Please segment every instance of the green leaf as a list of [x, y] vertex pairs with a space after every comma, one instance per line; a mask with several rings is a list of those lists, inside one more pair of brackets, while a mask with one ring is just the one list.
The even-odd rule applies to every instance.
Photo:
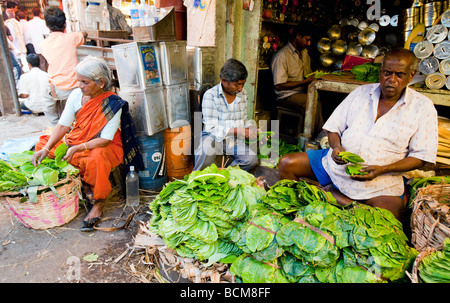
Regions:
[[55, 162], [57, 167], [61, 168], [65, 167], [67, 165], [67, 161], [63, 161], [62, 159], [63, 159], [68, 149], [68, 147], [63, 141], [55, 150], [54, 155], [55, 153]]

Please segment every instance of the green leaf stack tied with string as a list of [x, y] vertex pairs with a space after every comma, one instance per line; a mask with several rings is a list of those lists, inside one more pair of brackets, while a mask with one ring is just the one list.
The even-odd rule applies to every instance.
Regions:
[[403, 280], [406, 271], [412, 264], [418, 252], [413, 248], [409, 247], [400, 222], [387, 210], [354, 203], [346, 207], [339, 206], [330, 194], [304, 181], [281, 180], [271, 188], [261, 202], [250, 206], [248, 220], [233, 231], [231, 239], [244, 252], [232, 264], [230, 269], [238, 281], [249, 283], [278, 282], [311, 283], [378, 283]]
[[237, 167], [229, 167], [225, 169], [219, 169], [214, 164], [200, 171], [194, 171], [183, 179], [174, 181], [166, 185], [154, 201], [150, 205], [153, 214], [149, 224], [151, 230], [161, 236], [169, 248], [175, 249], [180, 256], [197, 258], [198, 260], [215, 259], [220, 259], [230, 255], [238, 256], [243, 252], [233, 243], [229, 239], [231, 233], [235, 227], [245, 221], [249, 206], [255, 204], [265, 194], [265, 190], [256, 184], [256, 177]]

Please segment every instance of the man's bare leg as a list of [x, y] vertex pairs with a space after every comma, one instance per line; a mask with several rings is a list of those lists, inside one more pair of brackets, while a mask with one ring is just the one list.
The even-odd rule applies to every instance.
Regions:
[[298, 181], [300, 177], [305, 177], [313, 180], [317, 180], [312, 169], [310, 165], [308, 156], [304, 151], [299, 153], [293, 153], [283, 156], [280, 160], [278, 164], [279, 176], [280, 180], [285, 179], [294, 180]]

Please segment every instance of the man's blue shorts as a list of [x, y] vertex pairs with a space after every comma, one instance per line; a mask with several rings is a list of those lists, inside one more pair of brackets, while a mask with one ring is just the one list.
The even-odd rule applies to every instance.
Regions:
[[317, 179], [322, 186], [329, 185], [327, 184], [333, 183], [332, 182], [328, 174], [325, 170], [322, 164], [322, 158], [326, 156], [329, 150], [330, 149], [320, 149], [318, 150], [310, 150], [306, 151], [307, 155], [308, 156], [310, 165]]

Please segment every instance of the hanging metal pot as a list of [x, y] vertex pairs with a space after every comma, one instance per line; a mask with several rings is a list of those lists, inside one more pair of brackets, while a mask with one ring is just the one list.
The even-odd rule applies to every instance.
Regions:
[[336, 25], [332, 25], [328, 31], [327, 34], [330, 40], [332, 40], [332, 41], [340, 39], [341, 35], [341, 28], [340, 26], [335, 24]]
[[373, 59], [377, 56], [379, 52], [379, 48], [375, 45], [374, 44], [366, 46], [365, 46], [362, 51], [361, 56], [368, 58]]
[[373, 29], [369, 28], [366, 28], [359, 33], [358, 38], [359, 43], [364, 46], [366, 45], [370, 45], [375, 39], [376, 37], [376, 33]]
[[347, 48], [347, 50], [346, 54], [349, 55], [353, 56], [357, 56], [361, 55], [363, 49], [362, 45], [357, 42], [350, 42]]
[[332, 53], [325, 53], [320, 56], [320, 60], [321, 64], [325, 67], [329, 67], [330, 66], [334, 63], [335, 59]]
[[322, 37], [318, 42], [317, 47], [320, 53], [326, 53], [330, 51], [331, 50], [331, 46], [332, 44], [330, 39], [325, 37]]
[[345, 41], [341, 40], [336, 40], [332, 45], [332, 50], [333, 54], [337, 56], [341, 56], [341, 55], [345, 54], [345, 53], [347, 49], [347, 45]]

